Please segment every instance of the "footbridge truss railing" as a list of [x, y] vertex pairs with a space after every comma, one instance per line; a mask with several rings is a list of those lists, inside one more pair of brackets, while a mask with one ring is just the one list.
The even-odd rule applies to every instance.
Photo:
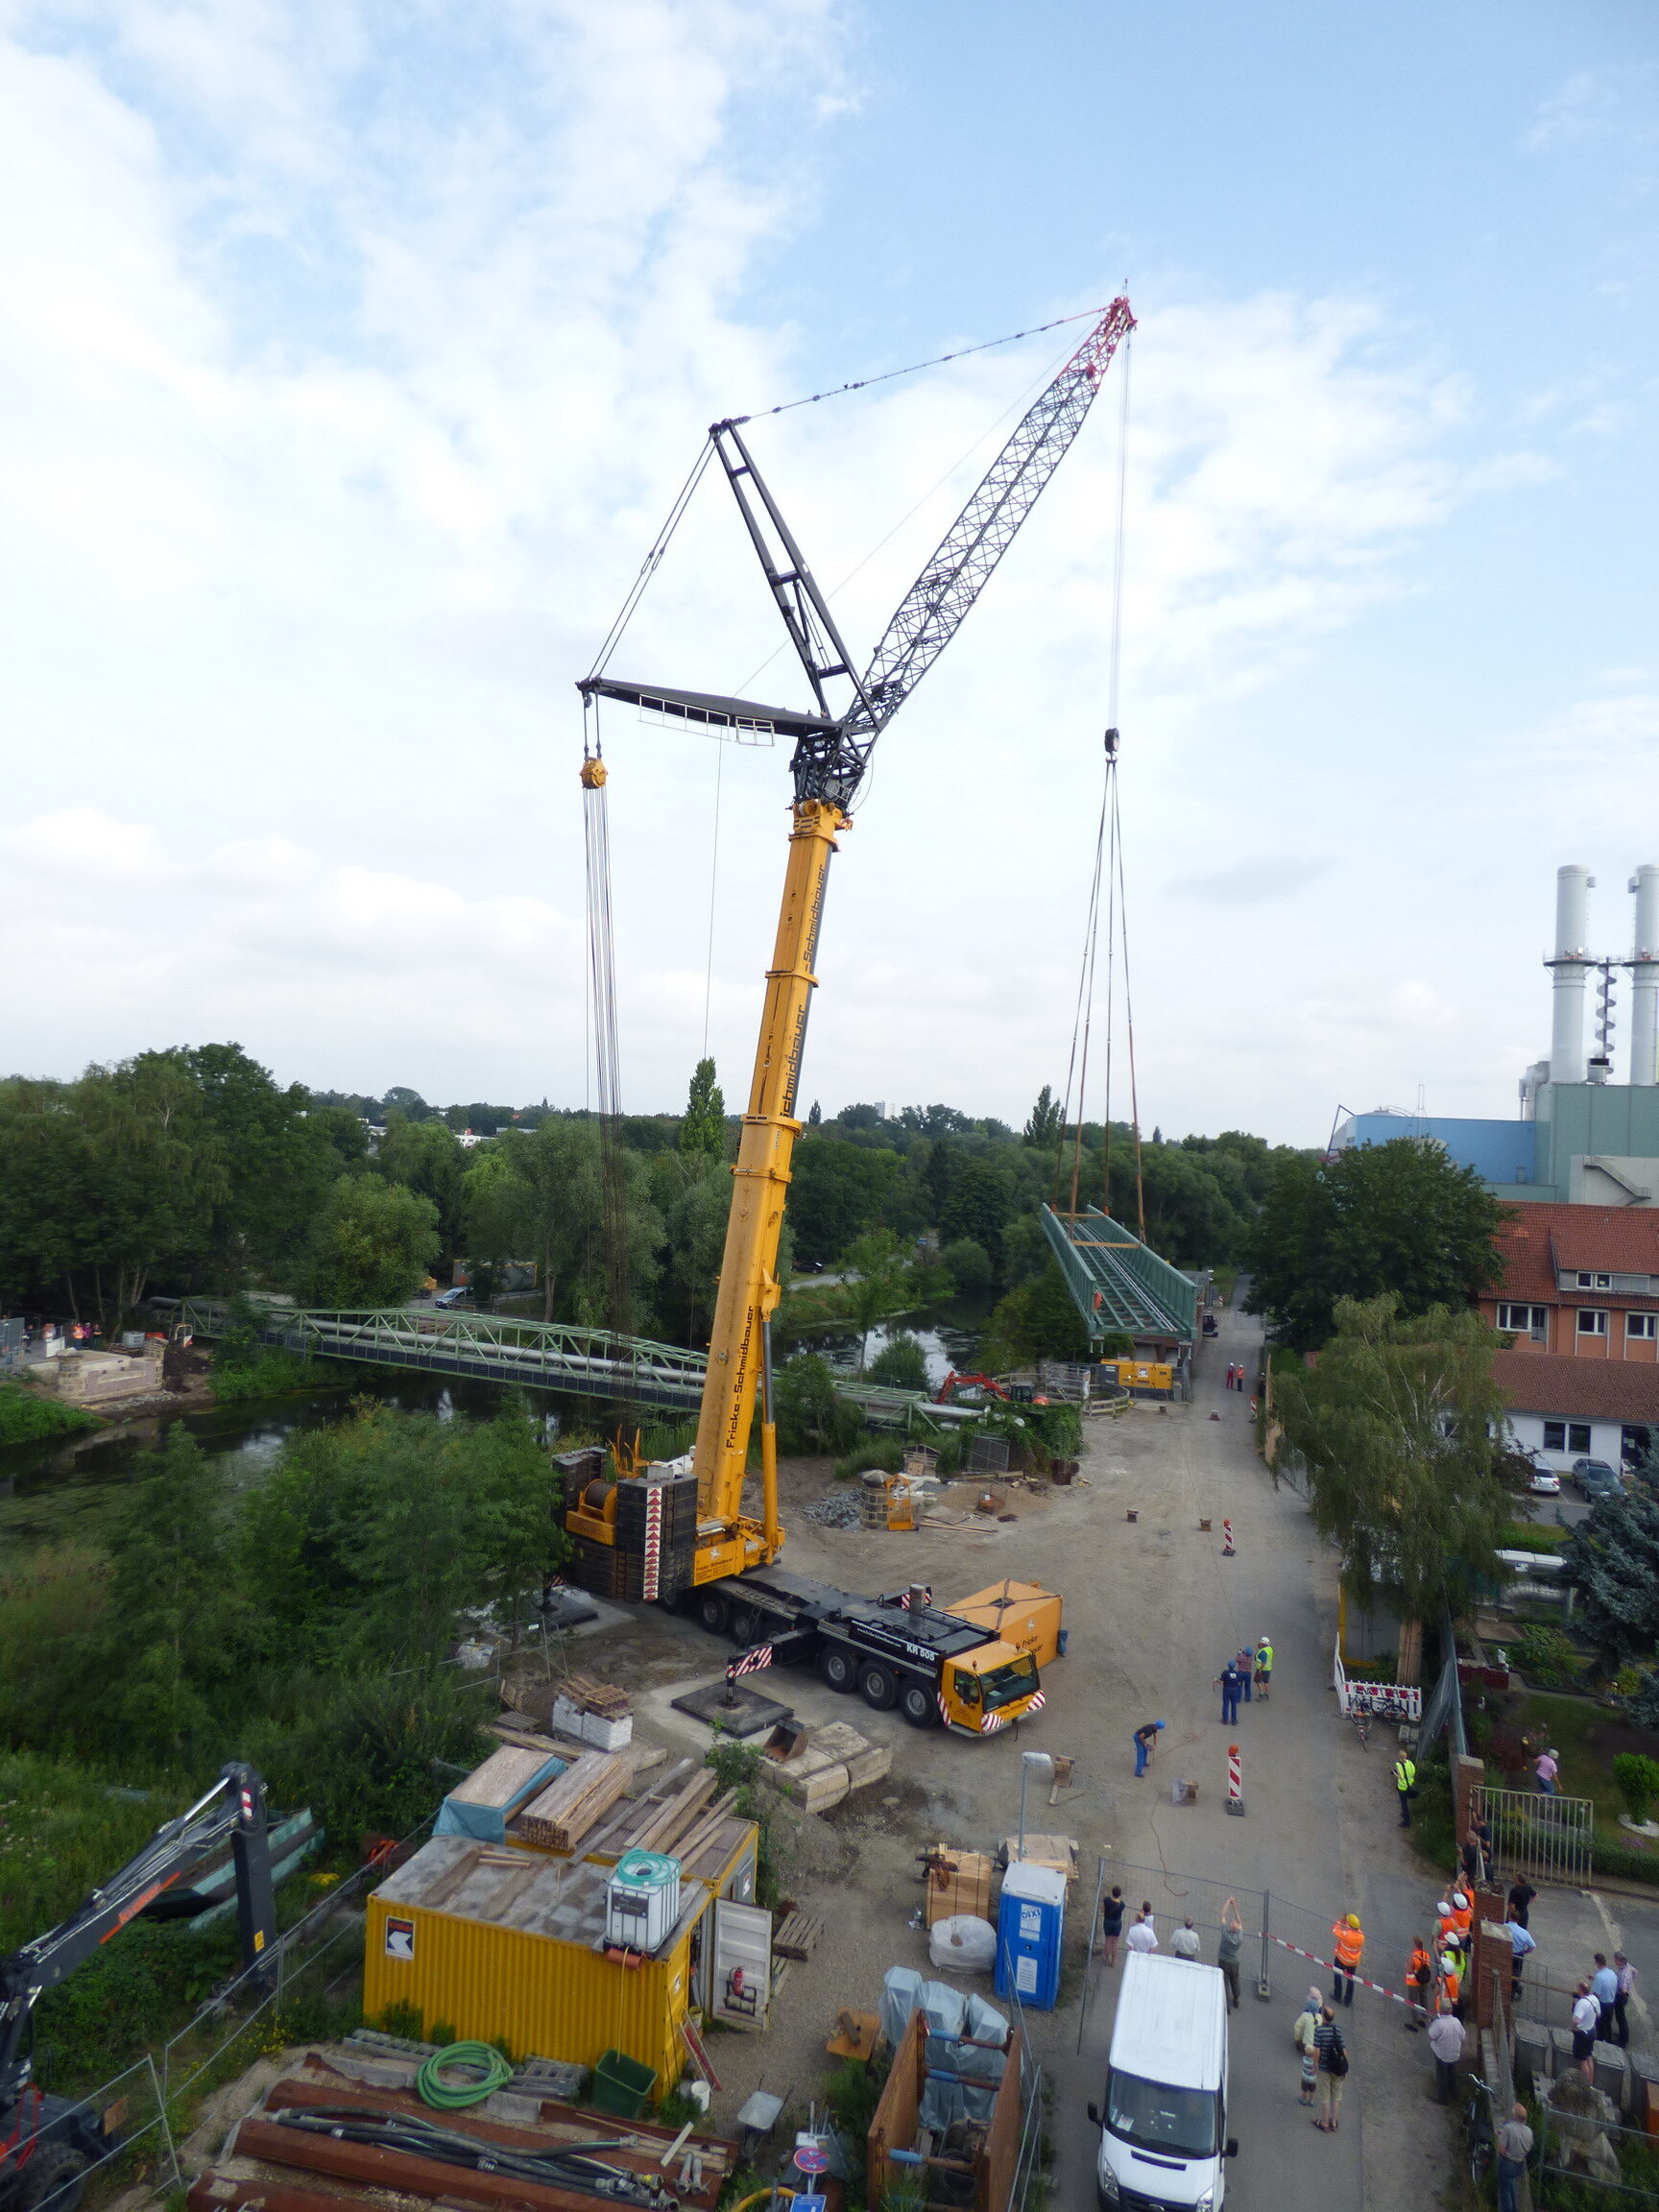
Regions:
[[[701, 1404], [707, 1368], [705, 1353], [594, 1329], [471, 1312], [397, 1308], [362, 1310], [311, 1310], [274, 1303], [193, 1298], [180, 1301], [177, 1320], [191, 1334], [211, 1339], [252, 1323], [257, 1342], [315, 1357], [529, 1386], [617, 1403], [691, 1411]], [[870, 1426], [917, 1433], [939, 1432], [974, 1415], [964, 1409], [933, 1406], [925, 1395], [885, 1388], [849, 1379], [837, 1382], [837, 1394], [857, 1405]]]
[[701, 1404], [707, 1357], [691, 1350], [601, 1331], [480, 1313], [422, 1311], [404, 1308], [359, 1310], [324, 1310], [253, 1303], [234, 1309], [223, 1300], [190, 1299], [181, 1302], [179, 1319], [193, 1334], [208, 1337], [224, 1334], [251, 1312], [257, 1341], [307, 1355], [529, 1386], [612, 1401], [691, 1411]]

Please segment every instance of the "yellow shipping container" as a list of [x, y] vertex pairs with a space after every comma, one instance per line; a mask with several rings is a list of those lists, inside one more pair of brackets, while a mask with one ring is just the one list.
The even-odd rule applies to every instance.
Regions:
[[714, 1890], [701, 1881], [683, 1882], [679, 1922], [656, 1954], [627, 1966], [605, 1956], [603, 1943], [608, 1868], [446, 1836], [431, 1839], [368, 1899], [363, 2013], [373, 2022], [394, 2004], [416, 2007], [428, 2035], [437, 2022], [449, 2023], [458, 2038], [499, 2042], [517, 2056], [536, 2055], [591, 2066], [613, 2048], [656, 2072], [659, 2098], [681, 2077], [685, 2055], [679, 2032], [690, 2005], [700, 1925]]

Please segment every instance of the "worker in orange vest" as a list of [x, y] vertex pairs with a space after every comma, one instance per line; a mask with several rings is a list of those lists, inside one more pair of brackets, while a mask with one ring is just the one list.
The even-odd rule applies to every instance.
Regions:
[[1419, 2032], [1428, 2016], [1429, 1997], [1434, 1975], [1433, 1960], [1421, 1936], [1414, 1938], [1406, 1972], [1406, 1984], [1411, 2000], [1410, 2014], [1406, 2025], [1409, 2032]]
[[1459, 1938], [1467, 1944], [1474, 1915], [1470, 1898], [1462, 1889], [1454, 1890], [1452, 1898], [1452, 1914]]
[[1334, 1926], [1334, 1960], [1333, 2001], [1352, 2005], [1355, 1974], [1363, 1954], [1364, 1936], [1358, 1913], [1349, 1913]]
[[1441, 2004], [1443, 2010], [1457, 2014], [1460, 2003], [1462, 1977], [1462, 1953], [1455, 1942], [1448, 1945], [1440, 1962]]

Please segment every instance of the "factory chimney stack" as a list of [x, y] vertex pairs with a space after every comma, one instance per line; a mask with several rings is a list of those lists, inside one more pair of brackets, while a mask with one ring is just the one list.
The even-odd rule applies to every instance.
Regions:
[[1586, 1079], [1583, 1030], [1586, 975], [1589, 957], [1587, 946], [1587, 893], [1597, 880], [1586, 867], [1571, 863], [1558, 868], [1555, 950], [1548, 964], [1553, 971], [1552, 1034], [1549, 1074], [1552, 1084], [1582, 1084]]
[[1659, 1055], [1659, 867], [1644, 864], [1629, 879], [1628, 887], [1635, 899], [1632, 981], [1631, 1084], [1652, 1087], [1659, 1079], [1655, 1065]]

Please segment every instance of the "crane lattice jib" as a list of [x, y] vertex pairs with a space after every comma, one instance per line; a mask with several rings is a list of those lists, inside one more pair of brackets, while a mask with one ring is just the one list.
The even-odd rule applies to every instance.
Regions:
[[1126, 297], [1115, 301], [1085, 342], [1029, 409], [896, 613], [871, 660], [860, 693], [832, 741], [805, 737], [797, 749], [797, 796], [830, 798], [844, 807], [852, 802], [876, 737], [949, 643], [1082, 426], [1116, 349], [1135, 325]]

